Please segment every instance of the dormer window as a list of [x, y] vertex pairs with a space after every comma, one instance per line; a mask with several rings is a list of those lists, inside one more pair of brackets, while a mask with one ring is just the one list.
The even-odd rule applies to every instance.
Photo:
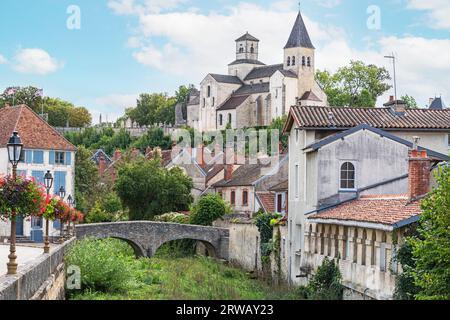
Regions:
[[291, 62], [291, 58], [289, 56], [287, 59], [287, 66], [290, 66]]
[[350, 162], [346, 162], [341, 166], [340, 177], [340, 186], [341, 190], [354, 190], [356, 185], [355, 182], [355, 166]]
[[292, 66], [295, 66], [296, 62], [296, 59], [294, 55], [292, 58]]
[[302, 58], [302, 66], [306, 66], [306, 58], [304, 55]]

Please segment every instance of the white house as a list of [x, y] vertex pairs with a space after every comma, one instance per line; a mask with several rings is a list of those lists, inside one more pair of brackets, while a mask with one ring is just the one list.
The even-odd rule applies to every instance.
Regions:
[[[24, 145], [23, 150], [23, 160], [18, 164], [17, 173], [29, 177], [34, 177], [38, 182], [43, 183], [43, 177], [48, 170], [52, 173], [54, 180], [53, 186], [50, 192], [57, 194], [62, 185], [65, 189], [67, 198], [70, 194], [74, 197], [74, 192], [75, 156], [76, 148], [52, 127], [28, 107], [24, 105], [19, 106], [0, 108], [0, 174], [5, 175], [11, 174], [12, 170], [11, 164], [9, 163], [6, 145], [13, 131], [17, 131]], [[43, 242], [43, 228], [44, 224], [42, 219], [18, 219], [17, 226], [17, 234], [19, 238], [31, 239], [32, 241], [39, 242]], [[10, 227], [9, 222], [0, 222], [0, 238], [4, 239], [10, 236]], [[59, 222], [50, 224], [50, 235], [58, 234], [59, 229]]]

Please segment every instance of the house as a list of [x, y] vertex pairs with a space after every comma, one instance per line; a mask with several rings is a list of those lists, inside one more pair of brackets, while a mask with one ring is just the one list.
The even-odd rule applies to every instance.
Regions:
[[109, 165], [114, 161], [106, 154], [105, 150], [99, 149], [92, 155], [91, 160], [95, 162], [97, 166], [100, 164], [100, 159], [103, 158], [108, 166]]
[[228, 127], [235, 129], [270, 125], [274, 119], [281, 117], [289, 112], [289, 106], [299, 103], [307, 105], [327, 105], [327, 98], [324, 92], [315, 80], [315, 50], [300, 11], [284, 48], [284, 59], [283, 63], [272, 65], [266, 65], [259, 60], [259, 40], [247, 32], [236, 40], [236, 59], [228, 65], [228, 74], [208, 74], [203, 80], [200, 85], [199, 95], [187, 106], [187, 124], [192, 127], [202, 132], [207, 131], [222, 130]]
[[260, 210], [267, 213], [273, 213], [278, 212], [282, 214], [286, 214], [286, 193], [287, 195], [286, 183], [288, 176], [289, 155], [286, 153], [280, 155], [279, 162], [274, 166], [260, 161], [256, 164], [249, 164], [237, 165], [227, 164], [225, 170], [225, 178], [213, 185], [214, 190], [221, 195], [232, 206], [234, 213], [252, 217]]
[[409, 164], [408, 194], [398, 194], [358, 195], [356, 199], [342, 203], [308, 216], [306, 226], [303, 270], [314, 269], [320, 266], [324, 258], [337, 259], [343, 277], [344, 285], [354, 293], [367, 296], [373, 299], [382, 300], [392, 299], [392, 295], [395, 289], [395, 273], [399, 271], [398, 262], [394, 260], [398, 247], [403, 243], [409, 227], [418, 221], [421, 213], [420, 199], [430, 191], [430, 176], [432, 160], [428, 157], [427, 152], [415, 149], [410, 153]]
[[309, 223], [307, 219], [310, 215], [356, 199], [360, 196], [376, 196], [408, 194], [408, 157], [411, 149], [425, 150], [433, 164], [449, 160], [448, 136], [450, 132], [450, 112], [444, 110], [408, 109], [398, 101], [383, 108], [341, 108], [296, 106], [292, 107], [284, 131], [289, 134], [289, 213], [288, 258], [288, 279], [293, 283], [304, 283], [311, 272], [309, 257], [306, 253], [308, 240], [305, 236], [309, 231]]
[[[7, 175], [11, 174], [12, 167], [9, 162], [6, 145], [13, 131], [18, 131], [24, 145], [23, 150], [23, 161], [18, 164], [17, 173], [28, 177], [34, 177], [39, 183], [43, 183], [44, 175], [48, 170], [52, 173], [54, 180], [51, 193], [58, 194], [61, 187], [65, 188], [67, 196], [75, 194], [74, 178], [75, 168], [75, 156], [76, 148], [58, 132], [28, 107], [24, 105], [14, 106], [15, 107], [8, 106], [0, 109], [0, 174]], [[43, 241], [43, 223], [42, 219], [33, 218], [29, 221], [19, 217], [16, 231], [19, 238], [31, 239], [32, 241], [39, 242]], [[0, 237], [4, 238], [9, 237], [10, 231], [10, 227], [8, 222], [0, 222]], [[59, 230], [59, 222], [50, 224], [50, 235], [58, 234]]]

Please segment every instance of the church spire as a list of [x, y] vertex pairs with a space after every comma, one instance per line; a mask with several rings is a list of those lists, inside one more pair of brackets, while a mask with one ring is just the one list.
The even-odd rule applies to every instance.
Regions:
[[311, 41], [306, 27], [304, 23], [303, 18], [300, 11], [299, 11], [298, 15], [292, 30], [288, 41], [284, 49], [301, 47], [315, 49]]

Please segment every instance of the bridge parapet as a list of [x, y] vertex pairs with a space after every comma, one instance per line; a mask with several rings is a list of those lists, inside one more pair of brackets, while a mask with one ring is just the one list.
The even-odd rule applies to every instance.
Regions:
[[125, 241], [132, 246], [137, 256], [151, 257], [155, 254], [159, 247], [165, 243], [176, 240], [189, 239], [200, 241], [205, 244], [214, 256], [221, 259], [228, 260], [229, 254], [229, 230], [221, 228], [182, 224], [156, 222], [148, 221], [133, 221], [131, 222], [103, 223], [97, 224], [85, 224], [76, 226], [77, 238], [81, 239], [88, 237], [104, 239], [105, 238], [117, 238]]

